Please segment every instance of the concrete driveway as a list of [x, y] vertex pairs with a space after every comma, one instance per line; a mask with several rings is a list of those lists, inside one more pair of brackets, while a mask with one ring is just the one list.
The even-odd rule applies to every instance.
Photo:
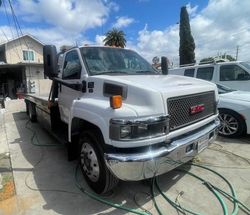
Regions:
[[[116, 209], [98, 202], [81, 193], [75, 186], [75, 172], [76, 162], [67, 162], [67, 156], [66, 149], [52, 137], [37, 123], [29, 123], [26, 114], [22, 108], [17, 111], [6, 111], [0, 122], [4, 130], [0, 134], [1, 136], [6, 135], [5, 147], [10, 150], [11, 161], [15, 184], [16, 191], [16, 195], [6, 200], [0, 202], [0, 215], [33, 215], [37, 214], [42, 215], [58, 214], [69, 215], [107, 214], [112, 215], [132, 214], [125, 211]], [[250, 136], [238, 140], [234, 139], [226, 139], [220, 138], [212, 146], [201, 153], [195, 161], [204, 163], [224, 176], [232, 183], [237, 193], [238, 198], [250, 208]], [[181, 206], [185, 207], [202, 214], [223, 214], [221, 206], [217, 199], [207, 188], [202, 182], [185, 173], [174, 170], [166, 174], [159, 177], [159, 183], [163, 192], [173, 200], [179, 195], [178, 199]], [[140, 210], [143, 208], [147, 210], [152, 214], [158, 214], [153, 204], [150, 194], [150, 187], [148, 182], [120, 182], [117, 188], [111, 193], [104, 198], [119, 204]], [[188, 171], [195, 173], [224, 190], [230, 192], [227, 184], [214, 174], [205, 170], [192, 166]], [[164, 200], [162, 196], [156, 193], [156, 200], [164, 214], [179, 214], [176, 210]], [[41, 147], [32, 145], [30, 142], [42, 144], [59, 144], [58, 146]], [[224, 197], [230, 213], [233, 208], [233, 204]], [[79, 171], [78, 179], [84, 187], [88, 189]], [[221, 150], [226, 150], [247, 158], [248, 160], [231, 154]], [[35, 132], [37, 138], [31, 139]], [[238, 214], [247, 214], [240, 210]], [[180, 197], [179, 193], [183, 193]]]

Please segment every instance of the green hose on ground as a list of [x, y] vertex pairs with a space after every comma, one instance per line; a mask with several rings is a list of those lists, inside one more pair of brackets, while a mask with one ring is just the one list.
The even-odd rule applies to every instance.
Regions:
[[202, 215], [199, 213], [197, 213], [183, 207], [181, 207], [165, 195], [160, 188], [158, 182], [157, 178], [155, 184], [157, 189], [163, 197], [170, 205], [178, 210], [178, 211], [183, 212], [183, 210], [191, 214], [196, 215]]
[[134, 209], [122, 206], [121, 204], [114, 203], [105, 199], [94, 193], [88, 191], [83, 188], [79, 183], [77, 179], [77, 174], [79, 165], [78, 163], [75, 172], [75, 183], [77, 187], [80, 191], [88, 196], [93, 199], [98, 201], [102, 203], [118, 209], [124, 210], [125, 211], [130, 212], [134, 214], [143, 215], [151, 215], [150, 213], [144, 212]]
[[[202, 168], [214, 173], [215, 174], [222, 178], [228, 185], [232, 193], [232, 195], [236, 200], [237, 198], [236, 193], [233, 187], [229, 181], [222, 175], [216, 171], [209, 168], [205, 166], [200, 165], [191, 163], [191, 165], [196, 166], [200, 168]], [[234, 209], [233, 210], [232, 215], [234, 215], [238, 214], [238, 203], [235, 201], [233, 201], [234, 205]], [[212, 186], [215, 187], [216, 189], [216, 186]]]
[[151, 187], [151, 193], [153, 202], [157, 211], [159, 215], [163, 215], [163, 214], [160, 209], [155, 199], [155, 194], [154, 190], [155, 182], [155, 176], [152, 180]]
[[250, 214], [250, 208], [249, 208], [244, 204], [237, 199], [232, 196], [224, 191], [217, 187], [216, 186], [216, 190], [217, 190], [227, 198], [231, 201], [233, 201], [233, 200], [237, 202], [238, 203], [240, 208], [247, 213]]
[[[37, 136], [36, 131], [28, 127], [28, 125], [30, 121], [31, 120], [28, 120], [25, 125], [25, 128], [29, 130], [33, 133], [31, 139], [31, 144], [35, 146], [44, 147], [56, 147], [54, 146], [59, 147], [63, 147], [66, 145], [62, 144], [43, 144], [39, 143], [38, 137]], [[35, 143], [34, 140], [35, 138], [38, 143]]]
[[[238, 200], [237, 199], [235, 191], [233, 187], [229, 181], [223, 176], [219, 173], [207, 167], [195, 164], [189, 163], [184, 163], [180, 161], [175, 161], [171, 160], [171, 162], [175, 162], [177, 164], [193, 165], [198, 167], [203, 168], [212, 172], [220, 177], [227, 183], [231, 190], [232, 194], [232, 196], [219, 188], [207, 182], [203, 179], [196, 175], [187, 171], [188, 170], [181, 170], [195, 177], [204, 182], [204, 183], [214, 194], [217, 198], [219, 200], [224, 212], [224, 214], [227, 214], [228, 212], [226, 206], [226, 205], [223, 200], [219, 194], [220, 193], [222, 194], [231, 200], [234, 204], [234, 209], [232, 213], [232, 215], [234, 215], [238, 214], [238, 203], [243, 206], [240, 208], [246, 211], [249, 211], [249, 209], [242, 203]], [[165, 198], [173, 207], [177, 208], [179, 205], [176, 204], [165, 195], [166, 198]], [[182, 207], [181, 208], [181, 209], [185, 210], [189, 210]], [[193, 211], [192, 214], [195, 214]], [[159, 187], [159, 191], [161, 191], [160, 189]]]
[[[249, 208], [237, 199], [235, 191], [233, 187], [229, 181], [223, 176], [219, 173], [203, 165], [199, 165], [194, 163], [185, 163], [178, 161], [171, 160], [171, 162], [174, 162], [178, 164], [193, 165], [207, 170], [212, 172], [220, 177], [227, 183], [231, 190], [232, 194], [231, 195], [196, 175], [185, 170], [181, 170], [187, 173], [200, 180], [206, 185], [211, 192], [213, 192], [216, 197], [219, 201], [223, 209], [224, 214], [227, 215], [228, 213], [226, 205], [224, 201], [219, 194], [220, 193], [222, 194], [234, 203], [234, 207], [232, 215], [237, 215], [239, 206], [243, 210], [248, 213], [250, 210]], [[122, 206], [122, 205], [111, 202], [105, 199], [100, 197], [94, 193], [87, 191], [83, 188], [81, 186], [77, 181], [77, 174], [78, 164], [77, 166], [75, 174], [75, 179], [76, 185], [80, 190], [91, 198], [115, 208], [127, 211], [135, 214], [144, 215], [150, 215], [150, 212], [144, 212], [134, 209]], [[151, 189], [152, 198], [157, 211], [159, 215], [163, 215], [155, 199], [154, 192], [154, 185], [160, 193], [169, 203], [172, 206], [181, 212], [185, 211], [191, 214], [196, 215], [201, 215], [188, 209], [182, 207], [174, 202], [165, 195], [161, 190], [158, 183], [157, 178], [154, 177], [152, 180]], [[45, 146], [43, 147], [52, 146], [65, 146], [61, 144], [40, 144], [35, 131], [27, 126], [30, 120], [26, 124], [26, 128], [33, 132], [31, 139], [31, 143], [36, 146]], [[34, 143], [35, 137], [39, 144]]]

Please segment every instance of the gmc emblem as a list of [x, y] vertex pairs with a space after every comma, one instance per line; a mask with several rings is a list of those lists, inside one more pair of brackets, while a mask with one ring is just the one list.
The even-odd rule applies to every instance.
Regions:
[[201, 104], [197, 105], [190, 107], [190, 115], [192, 115], [203, 111], [205, 108], [204, 104]]

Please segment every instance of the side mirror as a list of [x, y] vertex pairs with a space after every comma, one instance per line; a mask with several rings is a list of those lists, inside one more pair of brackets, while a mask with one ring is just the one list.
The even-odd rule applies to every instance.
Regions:
[[53, 45], [46, 45], [43, 47], [43, 51], [44, 69], [44, 74], [50, 78], [51, 79], [58, 76], [59, 71], [58, 71], [57, 54], [56, 47]]
[[168, 73], [168, 61], [167, 57], [163, 57], [165, 56], [161, 57], [161, 65], [162, 73], [163, 75], [167, 75]]

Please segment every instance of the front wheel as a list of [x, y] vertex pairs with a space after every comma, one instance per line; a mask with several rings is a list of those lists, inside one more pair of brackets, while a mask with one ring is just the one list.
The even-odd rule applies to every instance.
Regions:
[[99, 194], [103, 194], [109, 191], [114, 188], [117, 184], [119, 180], [110, 172], [105, 163], [104, 158], [104, 154], [101, 146], [104, 142], [102, 137], [99, 131], [86, 131], [82, 133], [79, 141], [80, 153], [79, 159], [82, 172], [88, 184], [95, 192]]
[[219, 133], [221, 136], [228, 137], [236, 137], [240, 136], [244, 134], [246, 130], [246, 127], [244, 119], [237, 113], [233, 111], [225, 109], [221, 109], [220, 111], [219, 109], [219, 118], [221, 122], [221, 125], [219, 129]]

